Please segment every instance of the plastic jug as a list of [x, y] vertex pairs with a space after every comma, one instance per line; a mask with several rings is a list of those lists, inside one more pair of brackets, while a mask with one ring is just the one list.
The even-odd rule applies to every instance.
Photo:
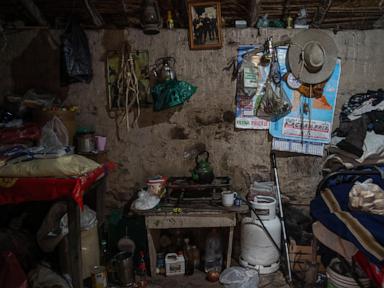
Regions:
[[222, 269], [223, 260], [223, 256], [222, 243], [221, 236], [215, 227], [208, 235], [206, 242], [205, 251], [205, 255], [204, 270], [205, 272], [214, 271], [219, 271], [219, 273]]

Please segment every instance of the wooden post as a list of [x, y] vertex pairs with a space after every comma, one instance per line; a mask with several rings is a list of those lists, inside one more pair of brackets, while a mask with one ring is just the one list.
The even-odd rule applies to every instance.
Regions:
[[150, 269], [151, 277], [154, 277], [156, 274], [156, 257], [157, 259], [156, 253], [156, 249], [154, 243], [153, 237], [152, 236], [151, 229], [148, 229], [147, 227], [147, 231], [148, 249], [149, 253]]
[[250, 2], [250, 6], [249, 23], [249, 27], [255, 27], [257, 23], [258, 19], [260, 15], [261, 5], [261, 0], [251, 0]]
[[234, 228], [232, 225], [229, 229], [228, 243], [227, 254], [226, 268], [229, 268], [231, 264], [232, 245], [233, 241], [233, 236]]
[[83, 280], [82, 265], [81, 242], [80, 214], [80, 207], [75, 203], [73, 199], [67, 199], [68, 213], [68, 227], [69, 231], [68, 236], [69, 256], [70, 266], [70, 272], [71, 274], [73, 287], [79, 288], [83, 288]]

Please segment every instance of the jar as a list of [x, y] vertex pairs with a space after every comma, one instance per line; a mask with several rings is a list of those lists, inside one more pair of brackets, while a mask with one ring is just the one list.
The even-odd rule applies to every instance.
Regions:
[[95, 150], [96, 146], [95, 145], [95, 137], [94, 132], [88, 132], [84, 133], [78, 134], [77, 139], [77, 152], [82, 153], [90, 153]]

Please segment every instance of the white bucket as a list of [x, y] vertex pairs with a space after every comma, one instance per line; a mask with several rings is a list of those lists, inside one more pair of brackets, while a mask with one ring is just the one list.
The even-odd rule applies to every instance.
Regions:
[[[335, 257], [328, 266], [326, 272], [328, 280], [328, 287], [345, 288], [357, 288], [361, 287], [358, 284], [352, 277], [344, 275], [341, 274], [341, 267], [340, 269], [341, 261]], [[361, 270], [357, 269], [356, 273], [358, 274], [359, 280], [363, 287], [370, 287], [370, 279], [365, 276]]]

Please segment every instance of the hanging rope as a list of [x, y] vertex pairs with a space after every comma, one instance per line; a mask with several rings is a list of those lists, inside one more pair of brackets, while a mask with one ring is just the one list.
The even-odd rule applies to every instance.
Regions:
[[[116, 109], [114, 117], [116, 122], [117, 137], [121, 141], [120, 132], [120, 126], [124, 121], [128, 133], [132, 127], [138, 127], [138, 120], [140, 116], [139, 86], [138, 79], [135, 72], [135, 63], [131, 55], [130, 50], [129, 44], [124, 44], [121, 50], [120, 63], [120, 68], [117, 79], [117, 90]], [[131, 110], [134, 106], [134, 104], [137, 108], [136, 112]], [[109, 94], [109, 103], [113, 103], [111, 97]], [[133, 122], [129, 121], [133, 116]]]

